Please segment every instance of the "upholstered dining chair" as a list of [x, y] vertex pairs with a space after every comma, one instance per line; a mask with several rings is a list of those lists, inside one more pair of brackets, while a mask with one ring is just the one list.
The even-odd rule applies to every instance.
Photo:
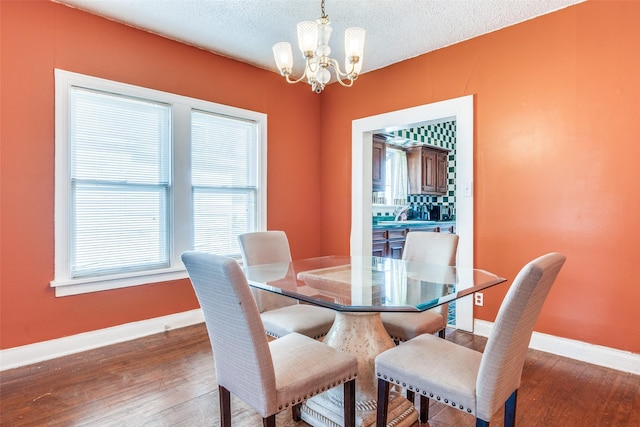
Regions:
[[428, 335], [420, 336], [378, 355], [375, 361], [375, 369], [378, 380], [377, 426], [385, 426], [390, 384], [400, 385], [420, 394], [420, 422], [427, 422], [429, 398], [476, 416], [476, 426], [488, 426], [491, 419], [504, 403], [505, 408], [504, 427], [514, 426], [517, 394], [521, 381], [522, 368], [534, 326], [547, 295], [567, 257], [559, 253], [549, 253], [529, 262], [518, 274], [501, 305], [494, 325], [490, 333], [483, 353]]
[[[432, 309], [417, 313], [413, 312], [381, 312], [381, 319], [386, 330], [396, 343], [402, 342], [423, 334], [433, 334], [437, 332], [441, 338], [445, 337], [448, 314], [448, 304], [444, 304]], [[459, 236], [455, 234], [416, 231], [407, 233], [405, 245], [402, 258], [411, 261], [418, 261], [438, 265], [455, 266]]]
[[[277, 338], [295, 332], [317, 339], [326, 335], [330, 329], [335, 319], [335, 312], [327, 308], [305, 304], [299, 304], [297, 300], [267, 291], [251, 288], [259, 310], [267, 335]], [[242, 234], [238, 237], [244, 266], [283, 262], [287, 263], [291, 261], [290, 247], [285, 231], [272, 230], [261, 232], [253, 232]]]
[[355, 426], [355, 378], [357, 374], [357, 361], [354, 357], [304, 335], [293, 333], [269, 342], [262, 323], [258, 309], [246, 279], [238, 263], [233, 259], [217, 255], [190, 251], [181, 255], [202, 309], [213, 352], [219, 393], [221, 427], [231, 427], [231, 392], [257, 411], [263, 418], [263, 427], [275, 427], [275, 415], [291, 406], [294, 420], [300, 420], [301, 404], [310, 397], [343, 383], [344, 397], [344, 417], [346, 426]]

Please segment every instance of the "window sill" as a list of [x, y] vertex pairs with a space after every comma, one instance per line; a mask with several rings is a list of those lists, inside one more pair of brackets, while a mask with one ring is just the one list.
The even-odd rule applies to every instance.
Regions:
[[184, 267], [168, 269], [140, 272], [134, 274], [76, 279], [70, 280], [55, 280], [50, 282], [50, 286], [54, 288], [56, 297], [68, 296], [128, 287], [163, 282], [188, 278], [188, 275]]

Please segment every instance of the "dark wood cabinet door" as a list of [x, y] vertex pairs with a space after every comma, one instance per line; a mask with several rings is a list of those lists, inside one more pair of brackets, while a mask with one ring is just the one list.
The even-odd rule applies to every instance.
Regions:
[[376, 192], [379, 191], [385, 191], [386, 179], [386, 145], [384, 141], [379, 139], [374, 136], [372, 151], [372, 191]]
[[410, 148], [406, 151], [407, 155], [407, 161], [409, 188], [409, 194], [431, 194], [444, 195], [448, 193], [448, 152], [444, 150], [433, 148], [426, 146]]
[[400, 241], [389, 241], [388, 244], [388, 257], [396, 259], [401, 259], [403, 253], [405, 242], [404, 240]]
[[437, 152], [433, 150], [423, 148], [422, 153], [422, 193], [432, 194], [436, 192], [437, 168]]
[[448, 190], [448, 153], [444, 152], [437, 152], [436, 157], [437, 168], [436, 185], [435, 191], [440, 194], [447, 194]]
[[387, 245], [387, 257], [398, 259], [401, 259], [404, 248], [406, 237], [407, 229], [401, 228], [403, 229], [398, 229], [388, 230], [387, 235], [388, 240]]
[[387, 231], [383, 229], [372, 229], [372, 256], [383, 257], [387, 257]]
[[372, 248], [372, 256], [379, 257], [387, 257], [387, 246], [386, 242], [382, 243], [373, 243]]

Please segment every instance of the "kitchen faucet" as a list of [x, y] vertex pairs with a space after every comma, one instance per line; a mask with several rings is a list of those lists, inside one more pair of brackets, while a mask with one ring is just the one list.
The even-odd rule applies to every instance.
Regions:
[[395, 217], [395, 221], [401, 221], [402, 215], [404, 212], [405, 214], [405, 221], [406, 219], [406, 214], [408, 210], [410, 207], [410, 205], [405, 205], [407, 206], [402, 206], [398, 208], [395, 209], [397, 210], [393, 212], [396, 213]]

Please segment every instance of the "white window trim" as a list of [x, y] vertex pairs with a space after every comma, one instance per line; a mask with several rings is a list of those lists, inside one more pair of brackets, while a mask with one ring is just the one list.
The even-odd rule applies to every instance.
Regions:
[[[54, 209], [55, 233], [55, 278], [50, 283], [58, 297], [182, 279], [188, 277], [180, 258], [181, 253], [192, 248], [190, 156], [190, 115], [193, 108], [258, 122], [259, 130], [258, 213], [258, 230], [266, 230], [267, 220], [267, 114], [261, 113], [146, 88], [61, 70], [55, 69], [55, 205]], [[172, 183], [170, 195], [171, 219], [171, 267], [155, 270], [77, 279], [70, 278], [69, 265], [69, 202], [70, 198], [69, 175], [68, 126], [68, 93], [72, 85], [166, 103], [172, 105]]]

